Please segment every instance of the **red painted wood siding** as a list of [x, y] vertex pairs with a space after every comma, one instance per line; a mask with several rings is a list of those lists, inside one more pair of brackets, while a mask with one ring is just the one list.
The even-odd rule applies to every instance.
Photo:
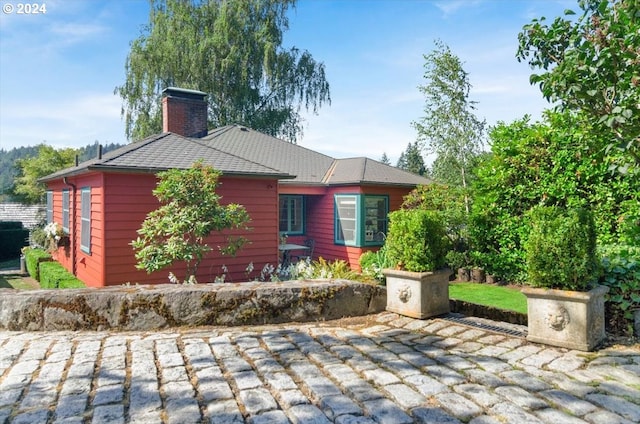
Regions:
[[[62, 190], [70, 189], [70, 246], [58, 249], [53, 256], [66, 269], [90, 287], [99, 287], [104, 279], [104, 242], [102, 229], [104, 220], [102, 203], [103, 183], [102, 175], [98, 173], [90, 173], [82, 176], [68, 178], [66, 184], [61, 181], [48, 184], [48, 189], [53, 190], [53, 220], [58, 223], [62, 223]], [[91, 244], [90, 253], [83, 252], [80, 247], [81, 227], [81, 192], [84, 187], [91, 187]]]
[[[148, 213], [160, 205], [152, 192], [157, 183], [156, 176], [149, 174], [92, 173], [68, 179], [68, 182], [76, 186], [75, 205], [75, 216], [71, 224], [73, 228], [71, 239], [73, 245], [66, 249], [60, 248], [54, 256], [69, 272], [74, 272], [74, 261], [76, 276], [91, 287], [136, 283], [147, 284], [168, 282], [168, 275], [170, 271], [180, 278], [184, 278], [186, 267], [178, 265], [150, 274], [135, 268], [135, 254], [130, 244], [137, 236], [137, 232]], [[226, 235], [212, 235], [206, 242], [215, 249], [200, 264], [197, 276], [198, 282], [209, 282], [223, 274], [222, 265], [228, 269], [225, 282], [238, 282], [257, 278], [264, 264], [278, 265], [278, 218], [277, 180], [234, 177], [222, 177], [218, 192], [222, 197], [222, 204], [237, 203], [244, 205], [251, 218], [249, 231], [240, 230], [232, 231], [234, 235], [244, 235], [248, 242], [235, 257], [222, 256], [215, 248], [225, 242]], [[81, 215], [81, 191], [83, 187], [91, 187], [91, 253], [81, 252], [80, 245]], [[55, 222], [62, 223], [62, 190], [71, 187], [60, 182], [53, 182], [48, 185], [53, 192], [53, 218]], [[245, 269], [253, 261], [254, 271], [248, 276]], [[73, 199], [70, 205], [73, 211]]]
[[[314, 253], [314, 258], [322, 257], [328, 260], [346, 260], [354, 270], [360, 270], [359, 259], [364, 251], [371, 250], [376, 251], [378, 247], [357, 247], [334, 244], [334, 194], [356, 194], [385, 195], [389, 196], [389, 205], [390, 211], [399, 209], [403, 201], [403, 197], [410, 192], [411, 188], [388, 186], [342, 186], [324, 188], [324, 193], [320, 195], [307, 195], [306, 200], [307, 224], [305, 236], [293, 237], [288, 239], [294, 243], [301, 243], [306, 238], [312, 238], [316, 241]], [[302, 194], [317, 193], [317, 191], [311, 191], [306, 187], [287, 186], [285, 190], [281, 187], [280, 194]]]
[[[229, 271], [225, 281], [245, 281], [249, 278], [255, 278], [266, 263], [277, 264], [277, 181], [270, 179], [259, 179], [222, 177], [218, 192], [222, 197], [222, 204], [237, 203], [242, 204], [247, 210], [251, 218], [250, 231], [235, 231], [231, 234], [243, 234], [249, 241], [238, 253], [236, 257], [222, 256], [217, 250], [217, 246], [223, 244], [226, 236], [212, 235], [206, 242], [215, 249], [200, 264], [197, 278], [199, 282], [212, 282], [216, 277], [223, 274], [222, 266], [225, 265]], [[157, 181], [154, 175], [143, 175], [107, 174], [105, 196], [107, 206], [105, 231], [107, 235], [106, 279], [104, 285], [114, 285], [126, 282], [149, 283], [168, 283], [168, 273], [172, 272], [180, 278], [184, 278], [186, 268], [178, 264], [172, 267], [150, 274], [135, 268], [135, 257], [130, 242], [137, 237], [137, 231], [141, 226], [148, 212], [158, 208], [159, 204], [152, 192], [156, 185]], [[245, 270], [250, 262], [254, 263], [255, 271], [247, 278]]]

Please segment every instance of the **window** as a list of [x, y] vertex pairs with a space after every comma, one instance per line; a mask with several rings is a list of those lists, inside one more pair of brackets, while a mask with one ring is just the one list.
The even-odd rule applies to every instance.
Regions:
[[81, 250], [87, 253], [91, 253], [90, 245], [91, 239], [91, 190], [89, 187], [81, 188], [81, 244]]
[[304, 233], [304, 199], [302, 195], [281, 195], [279, 198], [279, 231], [288, 235], [299, 235]]
[[358, 204], [359, 196], [355, 195], [337, 195], [335, 201], [335, 215], [336, 219], [335, 226], [336, 232], [335, 237], [335, 241], [340, 244], [353, 245], [357, 245], [358, 236], [357, 217]]
[[382, 245], [387, 231], [388, 196], [377, 196], [361, 195], [335, 195], [335, 243], [353, 246], [367, 246]]
[[47, 191], [46, 194], [46, 219], [47, 223], [52, 223], [53, 221], [53, 192], [51, 191]]
[[70, 206], [70, 193], [68, 189], [62, 190], [62, 224], [63, 230], [67, 233], [69, 233], [70, 223], [69, 204]]
[[383, 244], [387, 230], [388, 200], [387, 196], [364, 196], [365, 238], [365, 244], [375, 243], [376, 244]]

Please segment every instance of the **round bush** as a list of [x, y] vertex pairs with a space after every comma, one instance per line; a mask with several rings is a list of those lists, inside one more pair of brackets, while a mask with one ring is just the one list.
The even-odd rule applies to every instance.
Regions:
[[417, 272], [432, 271], [445, 267], [445, 255], [449, 249], [449, 245], [444, 224], [440, 216], [436, 212], [417, 209], [400, 209], [389, 214], [389, 228], [385, 244], [389, 261], [394, 267], [405, 270]]

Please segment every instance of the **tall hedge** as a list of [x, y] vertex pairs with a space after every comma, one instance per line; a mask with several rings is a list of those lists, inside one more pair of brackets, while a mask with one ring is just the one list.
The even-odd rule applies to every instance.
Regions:
[[592, 211], [596, 226], [598, 244], [608, 244], [640, 240], [637, 230], [640, 219], [640, 176], [621, 173], [613, 169], [620, 154], [614, 150], [604, 151], [591, 141], [598, 136], [582, 126], [581, 121], [566, 113], [548, 112], [542, 122], [531, 123], [528, 117], [509, 124], [500, 123], [490, 131], [491, 157], [477, 169], [477, 177], [474, 187], [474, 201], [469, 229], [472, 242], [487, 271], [510, 281], [525, 282], [526, 278], [524, 243], [530, 231], [530, 225], [525, 213], [536, 205], [556, 205], [569, 208], [587, 208]]
[[41, 249], [30, 248], [25, 250], [25, 262], [27, 270], [30, 276], [40, 282], [40, 263], [53, 260], [51, 254]]
[[21, 250], [23, 247], [28, 245], [28, 241], [29, 233], [28, 229], [23, 228], [23, 224], [19, 221], [2, 221], [0, 224], [0, 260], [16, 259], [20, 257]]

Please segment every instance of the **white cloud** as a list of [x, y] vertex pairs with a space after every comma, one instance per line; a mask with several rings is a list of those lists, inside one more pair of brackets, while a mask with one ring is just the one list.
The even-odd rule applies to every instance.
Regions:
[[0, 120], [0, 125], [3, 129], [2, 140], [7, 141], [16, 146], [34, 145], [46, 140], [49, 144], [59, 147], [77, 147], [92, 143], [96, 140], [122, 143], [126, 142], [123, 129], [123, 124], [120, 118], [120, 100], [116, 95], [97, 93], [82, 93], [71, 98], [64, 98], [62, 93], [60, 98], [52, 98], [42, 99], [36, 103], [26, 100], [13, 103], [10, 108], [5, 109]]

